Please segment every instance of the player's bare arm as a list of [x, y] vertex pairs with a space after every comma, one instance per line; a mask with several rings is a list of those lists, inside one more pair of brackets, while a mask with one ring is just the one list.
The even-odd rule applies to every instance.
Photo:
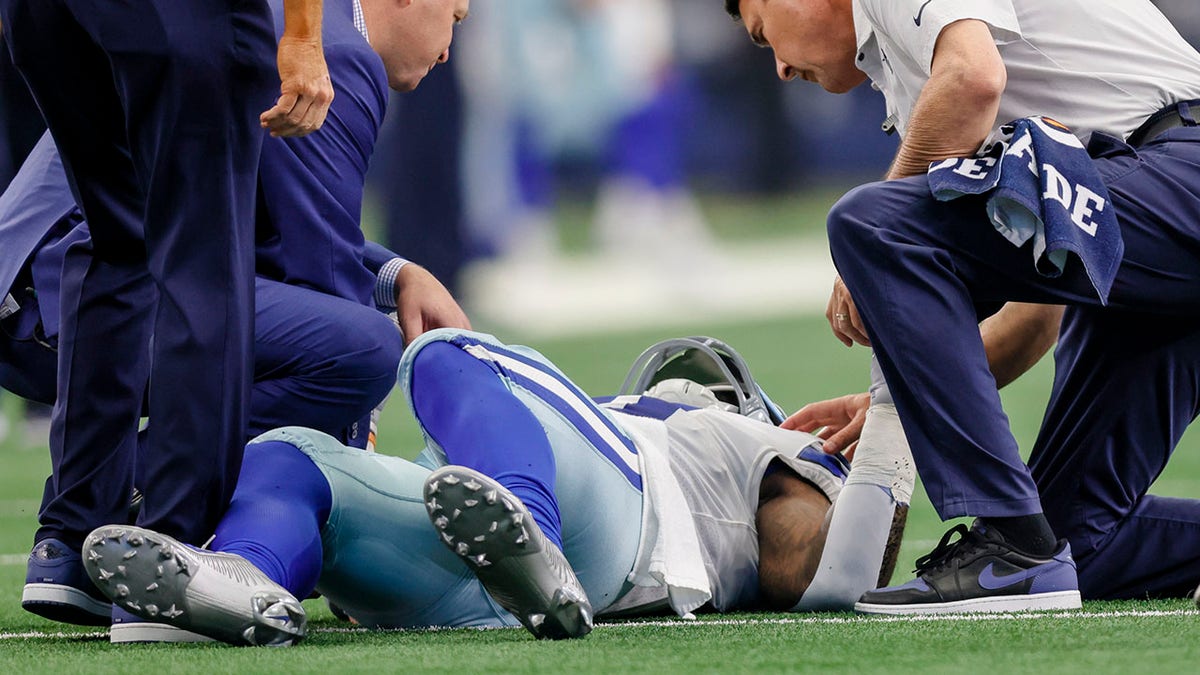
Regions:
[[759, 571], [760, 591], [764, 607], [782, 612], [796, 605], [816, 574], [828, 529], [828, 516], [831, 511], [829, 499], [817, 488], [777, 462], [778, 470], [765, 476], [761, 484], [756, 522], [760, 550]]
[[279, 43], [277, 63], [281, 82], [280, 97], [275, 105], [261, 115], [260, 122], [274, 137], [296, 137], [306, 135], [321, 127], [334, 96], [334, 92], [324, 56], [321, 33], [323, 0], [284, 0], [285, 28]]
[[986, 24], [976, 20], [963, 20], [948, 25], [938, 37], [931, 66], [931, 76], [916, 103], [909, 126], [888, 175], [892, 179], [926, 173], [930, 163], [948, 158], [974, 155], [993, 128], [1007, 79], [1006, 69]]
[[[821, 562], [833, 512], [829, 499], [815, 486], [784, 467], [766, 476], [760, 487], [760, 500], [756, 520], [760, 550], [759, 561], [760, 594], [764, 608], [777, 611], [792, 610], [812, 583]], [[881, 579], [886, 581], [894, 570], [908, 510], [905, 504], [896, 508], [887, 545], [883, 552]]]
[[999, 388], [1003, 388], [1033, 367], [1056, 343], [1064, 308], [1056, 305], [1040, 305], [1010, 302], [994, 315], [983, 321], [980, 326], [990, 369]]

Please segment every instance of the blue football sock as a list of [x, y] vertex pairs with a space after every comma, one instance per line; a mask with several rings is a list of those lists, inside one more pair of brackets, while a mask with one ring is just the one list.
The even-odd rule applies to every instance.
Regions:
[[291, 444], [279, 440], [247, 445], [238, 484], [229, 507], [217, 528], [211, 550], [241, 555], [299, 599], [307, 598], [315, 588], [322, 566], [322, 549], [320, 531], [329, 516], [332, 498], [328, 481], [312, 460]]
[[516, 398], [494, 369], [454, 345], [444, 342], [432, 342], [423, 347], [414, 359], [411, 390], [416, 415], [424, 429], [445, 452], [450, 463], [472, 468], [491, 477], [516, 495], [528, 508], [545, 535], [561, 549], [561, 527], [559, 510], [554, 492], [556, 464], [549, 441], [542, 426], [530, 410]]

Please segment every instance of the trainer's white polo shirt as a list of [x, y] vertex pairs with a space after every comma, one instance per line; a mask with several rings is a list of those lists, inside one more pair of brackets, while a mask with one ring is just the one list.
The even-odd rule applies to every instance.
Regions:
[[1200, 98], [1200, 55], [1183, 39], [1165, 17], [1147, 0], [853, 0], [853, 13], [859, 49], [857, 65], [887, 98], [888, 115], [903, 136], [918, 97], [930, 74], [934, 47], [943, 28], [960, 19], [978, 19], [988, 25], [1007, 68], [1008, 80], [994, 128], [1017, 118], [1035, 114], [1048, 115], [1068, 125], [1084, 141], [1096, 130], [1125, 138], [1154, 112], [1176, 101]]

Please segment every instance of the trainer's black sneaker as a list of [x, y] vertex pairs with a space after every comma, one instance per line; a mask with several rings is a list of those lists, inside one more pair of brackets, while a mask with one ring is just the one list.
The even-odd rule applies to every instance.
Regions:
[[[854, 605], [857, 612], [875, 614], [925, 614], [971, 612], [1004, 612], [1079, 609], [1081, 605], [1075, 564], [1067, 541], [1060, 540], [1057, 552], [1049, 557], [1030, 556], [1016, 550], [995, 530], [977, 520], [970, 530], [960, 523], [945, 534], [933, 552], [918, 559], [915, 579], [903, 585], [869, 591]], [[949, 541], [954, 534], [960, 535], [954, 542]]]
[[102, 591], [96, 587], [86, 573], [80, 553], [56, 539], [47, 539], [37, 543], [30, 553], [27, 565], [27, 574], [22, 596], [23, 609], [48, 619], [70, 624], [103, 626], [108, 625], [112, 604]]
[[526, 506], [505, 487], [482, 473], [463, 466], [447, 466], [437, 470], [427, 478], [424, 491], [427, 512], [443, 543], [459, 556], [476, 575], [490, 595], [539, 639], [559, 639], [583, 637], [593, 629], [593, 612], [584, 590], [569, 563], [559, 549], [545, 537]]

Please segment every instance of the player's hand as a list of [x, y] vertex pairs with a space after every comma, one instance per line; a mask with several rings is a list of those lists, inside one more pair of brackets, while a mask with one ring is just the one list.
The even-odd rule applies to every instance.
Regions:
[[330, 105], [334, 97], [334, 92], [324, 57], [322, 42], [318, 39], [302, 39], [286, 36], [280, 38], [277, 61], [281, 84], [281, 95], [275, 106], [260, 115], [261, 126], [269, 130], [272, 137], [297, 137], [306, 135], [320, 128], [324, 122]]
[[834, 334], [845, 346], [849, 347], [856, 343], [866, 346], [870, 346], [870, 341], [850, 293], [839, 276], [835, 276], [833, 290], [827, 306], [826, 316]]
[[780, 426], [787, 429], [812, 433], [819, 429], [818, 436], [824, 440], [822, 448], [826, 453], [832, 454], [840, 451], [852, 458], [853, 450], [861, 434], [870, 402], [870, 394], [865, 392], [808, 404], [785, 420]]
[[471, 325], [466, 315], [450, 293], [429, 271], [410, 262], [402, 267], [396, 278], [397, 308], [398, 320], [407, 345], [424, 332], [437, 328], [471, 329]]

